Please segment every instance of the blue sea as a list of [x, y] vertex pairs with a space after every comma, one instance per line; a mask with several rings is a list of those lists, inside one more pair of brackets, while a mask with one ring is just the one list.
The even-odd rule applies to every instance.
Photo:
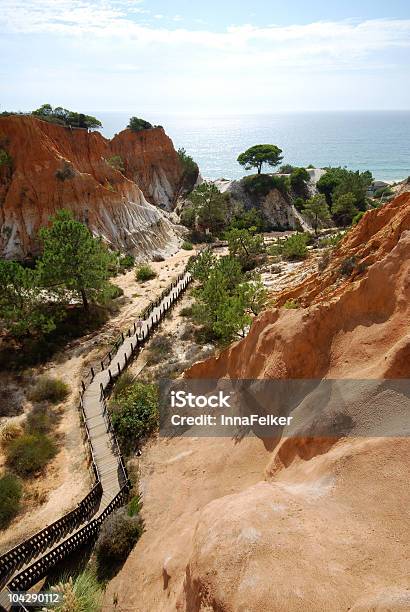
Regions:
[[[139, 113], [137, 109], [134, 114], [162, 126], [173, 141], [176, 148], [184, 147], [199, 165], [202, 176], [212, 179], [223, 178], [239, 178], [246, 173], [236, 161], [238, 154], [254, 144], [269, 143], [278, 145], [283, 151], [284, 163], [300, 166], [312, 164], [317, 167], [332, 166], [344, 166], [356, 170], [370, 170], [375, 178], [393, 181], [407, 178], [410, 174], [410, 111], [329, 112], [282, 113], [257, 115], [203, 116], [174, 115], [151, 113]], [[103, 134], [109, 138], [126, 127], [131, 112], [104, 112], [92, 111], [103, 123]]]

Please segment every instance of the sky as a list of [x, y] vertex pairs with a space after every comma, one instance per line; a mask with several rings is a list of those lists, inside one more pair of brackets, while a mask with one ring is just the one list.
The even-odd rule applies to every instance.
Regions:
[[292, 0], [205, 0], [200, 2], [191, 0], [0, 0], [0, 110], [31, 110], [45, 103], [85, 112], [122, 110], [142, 116], [146, 113], [218, 114], [296, 111], [410, 109], [410, 2], [406, 0]]

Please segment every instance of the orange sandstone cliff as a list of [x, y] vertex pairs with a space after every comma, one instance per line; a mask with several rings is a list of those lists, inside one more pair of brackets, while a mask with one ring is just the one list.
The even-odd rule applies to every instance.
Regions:
[[[154, 204], [170, 209], [182, 178], [182, 168], [171, 141], [160, 127], [137, 133], [125, 129], [110, 142], [98, 132], [67, 128], [42, 121], [34, 117], [12, 116], [0, 118], [0, 146], [11, 158], [11, 165], [3, 164], [0, 168], [0, 253], [7, 258], [23, 258], [38, 253], [37, 231], [60, 208], [70, 209], [76, 218], [88, 224], [93, 233], [101, 236], [113, 248], [130, 251], [141, 257], [157, 252], [169, 252], [176, 249], [179, 238], [178, 230], [170, 221], [166, 213], [161, 212]], [[125, 167], [123, 172], [112, 166], [108, 161], [119, 154]]]
[[[320, 418], [306, 435], [290, 438], [285, 429], [280, 439], [183, 437], [159, 440], [144, 449], [140, 464], [140, 480], [144, 503], [145, 531], [120, 573], [108, 586], [104, 610], [110, 610], [115, 599], [120, 609], [133, 611], [236, 612], [330, 612], [348, 610], [357, 612], [409, 610], [410, 489], [409, 399], [405, 384], [410, 376], [410, 193], [379, 209], [367, 213], [357, 227], [349, 231], [327, 268], [280, 298], [280, 304], [291, 296], [302, 304], [298, 309], [273, 308], [258, 316], [247, 337], [211, 359], [193, 366], [185, 377], [317, 378], [318, 389], [326, 383], [339, 416], [351, 419], [353, 435], [331, 439], [320, 438]], [[339, 395], [343, 379], [373, 379], [374, 388], [371, 394]], [[381, 414], [388, 417], [392, 435], [374, 434]], [[354, 270], [349, 278], [340, 273], [341, 264], [354, 257]], [[301, 403], [296, 409], [309, 418], [309, 407]], [[381, 378], [400, 379], [389, 386]], [[332, 418], [327, 405], [322, 416]]]

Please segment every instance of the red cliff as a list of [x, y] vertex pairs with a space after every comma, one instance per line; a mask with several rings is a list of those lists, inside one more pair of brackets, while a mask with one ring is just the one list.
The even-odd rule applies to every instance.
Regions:
[[[152, 203], [169, 205], [182, 176], [182, 169], [172, 143], [161, 128], [149, 130], [145, 133], [133, 133], [126, 129], [111, 142], [97, 132], [61, 127], [32, 117], [12, 116], [0, 119], [0, 147], [11, 157], [11, 165], [3, 164], [0, 168], [0, 252], [5, 257], [20, 258], [38, 253], [37, 232], [59, 208], [70, 209], [78, 219], [88, 224], [91, 230], [114, 248], [134, 252], [138, 257], [155, 252], [175, 249], [179, 238], [174, 227], [165, 214], [158, 210]], [[125, 167], [124, 173], [111, 165], [110, 159], [119, 154]]]

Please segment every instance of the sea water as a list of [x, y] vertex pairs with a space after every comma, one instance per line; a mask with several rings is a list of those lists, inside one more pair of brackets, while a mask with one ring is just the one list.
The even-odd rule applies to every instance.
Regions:
[[410, 111], [331, 112], [279, 113], [272, 114], [215, 116], [175, 115], [140, 112], [136, 107], [135, 112], [93, 112], [103, 123], [103, 135], [110, 137], [125, 128], [131, 115], [140, 116], [154, 124], [161, 125], [172, 139], [176, 148], [184, 147], [199, 165], [202, 176], [213, 179], [222, 178], [239, 178], [247, 172], [236, 161], [239, 153], [256, 144], [276, 144], [283, 150], [284, 162], [299, 166], [313, 165], [317, 167], [342, 166], [361, 171], [370, 170], [375, 178], [390, 181], [402, 180], [410, 175]]

